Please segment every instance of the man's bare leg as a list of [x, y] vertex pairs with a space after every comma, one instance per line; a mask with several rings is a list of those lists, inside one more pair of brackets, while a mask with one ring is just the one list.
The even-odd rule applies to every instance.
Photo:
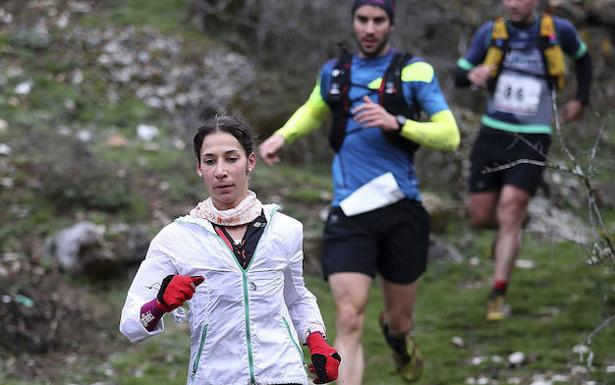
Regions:
[[382, 290], [384, 298], [385, 308], [382, 315], [381, 324], [386, 341], [393, 352], [398, 372], [406, 381], [413, 382], [419, 380], [422, 374], [423, 358], [418, 346], [413, 338], [410, 334], [413, 324], [413, 309], [416, 298], [418, 282], [410, 284], [396, 284], [383, 279], [382, 282]]
[[498, 200], [500, 193], [497, 191], [490, 191], [486, 192], [474, 192], [469, 194], [468, 209], [471, 226], [478, 229], [498, 229], [498, 224], [496, 214], [496, 209], [498, 205]]
[[363, 380], [364, 364], [362, 337], [365, 315], [365, 310], [369, 292], [373, 279], [364, 273], [332, 273], [328, 278], [336, 306], [336, 337], [334, 345], [342, 358], [337, 383], [345, 385], [361, 385]]
[[530, 197], [529, 193], [517, 187], [510, 185], [505, 185], [501, 192], [497, 210], [497, 216], [499, 227], [497, 241], [495, 251], [495, 267], [493, 276], [494, 280], [500, 280], [508, 282], [512, 273], [513, 267], [520, 248], [521, 232], [527, 213], [527, 208]]
[[382, 278], [382, 289], [384, 301], [384, 319], [388, 325], [392, 334], [397, 335], [404, 335], [411, 331], [413, 324], [413, 309], [416, 299], [418, 281], [411, 284], [403, 285], [392, 283]]

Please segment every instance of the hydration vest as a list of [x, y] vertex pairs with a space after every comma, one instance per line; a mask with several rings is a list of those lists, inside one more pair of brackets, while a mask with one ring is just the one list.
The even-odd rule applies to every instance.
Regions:
[[[549, 85], [558, 89], [563, 89], [566, 71], [564, 55], [558, 40], [555, 28], [553, 17], [547, 13], [543, 13], [541, 17], [538, 45], [546, 70]], [[494, 23], [491, 38], [491, 43], [489, 47], [483, 64], [490, 64], [495, 66], [495, 70], [492, 75], [495, 80], [492, 84], [495, 84], [500, 73], [504, 56], [509, 50], [509, 35], [507, 27], [507, 23], [504, 18], [498, 18]]]
[[[333, 118], [329, 134], [329, 143], [333, 150], [337, 153], [341, 147], [346, 135], [346, 127], [350, 112], [349, 92], [351, 85], [351, 70], [352, 54], [345, 51], [335, 65], [331, 73], [331, 84], [324, 99], [332, 111]], [[414, 56], [407, 53], [395, 52], [392, 60], [383, 76], [382, 82], [378, 90], [379, 102], [388, 112], [394, 115], [403, 115], [409, 119], [418, 120], [420, 109], [415, 101], [410, 107], [406, 102], [403, 95], [401, 75], [404, 64]], [[419, 147], [417, 143], [403, 137], [399, 133], [382, 131], [386, 138], [395, 145], [401, 147], [412, 155]]]

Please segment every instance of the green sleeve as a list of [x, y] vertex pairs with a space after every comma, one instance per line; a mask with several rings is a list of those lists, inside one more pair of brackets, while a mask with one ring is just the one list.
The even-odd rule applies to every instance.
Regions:
[[423, 146], [435, 149], [442, 150], [452, 151], [458, 148], [460, 143], [460, 136], [458, 127], [454, 116], [450, 110], [443, 110], [431, 116], [429, 122], [420, 122], [411, 120], [407, 120], [401, 131], [402, 136], [415, 142]]
[[298, 109], [294, 113], [284, 125], [274, 133], [282, 135], [287, 143], [291, 143], [297, 139], [314, 131], [320, 127], [325, 122], [328, 117], [330, 110], [328, 106], [322, 98], [320, 90], [320, 82], [317, 82], [308, 100]]

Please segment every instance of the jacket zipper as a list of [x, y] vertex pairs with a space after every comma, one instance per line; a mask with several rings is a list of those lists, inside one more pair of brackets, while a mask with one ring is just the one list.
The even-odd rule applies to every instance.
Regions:
[[244, 303], [245, 325], [245, 329], [246, 337], [248, 352], [248, 358], [251, 384], [255, 385], [256, 383], [254, 376], [254, 370], [253, 357], [251, 337], [250, 324], [250, 316], [249, 297], [247, 281], [247, 275], [245, 270], [242, 270], [242, 281], [244, 296]]
[[196, 374], [198, 370], [198, 368], [205, 343], [207, 335], [208, 325], [206, 324], [202, 326], [201, 332], [201, 336], [198, 350], [194, 361], [193, 364], [191, 376], [191, 380], [193, 381]]
[[219, 241], [230, 251], [232, 257], [242, 274], [242, 283], [244, 298], [244, 309], [245, 329], [248, 352], [248, 358], [250, 377], [250, 385], [256, 385], [256, 381], [254, 375], [254, 367], [251, 336], [250, 327], [249, 291], [248, 293], [248, 281], [247, 272], [256, 258], [256, 252], [261, 241], [265, 236], [268, 231], [270, 222], [272, 221], [273, 217], [278, 209], [274, 207], [270, 215], [269, 221], [267, 222], [265, 230], [258, 242], [253, 256], [248, 266], [244, 269], [239, 263], [233, 252], [223, 240], [218, 236]]

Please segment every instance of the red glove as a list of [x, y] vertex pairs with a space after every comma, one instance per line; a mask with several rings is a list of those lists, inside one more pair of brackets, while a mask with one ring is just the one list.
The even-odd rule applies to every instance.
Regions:
[[157, 307], [164, 312], [170, 312], [183, 304], [187, 300], [191, 299], [196, 289], [196, 287], [204, 281], [204, 276], [199, 276], [169, 275], [164, 278], [157, 296]]
[[334, 381], [338, 376], [338, 371], [341, 360], [340, 356], [335, 349], [328, 344], [321, 333], [317, 332], [312, 332], [307, 338], [307, 344], [310, 351], [312, 363], [309, 368], [310, 372], [315, 373], [316, 377], [313, 382], [316, 384], [322, 384]]

